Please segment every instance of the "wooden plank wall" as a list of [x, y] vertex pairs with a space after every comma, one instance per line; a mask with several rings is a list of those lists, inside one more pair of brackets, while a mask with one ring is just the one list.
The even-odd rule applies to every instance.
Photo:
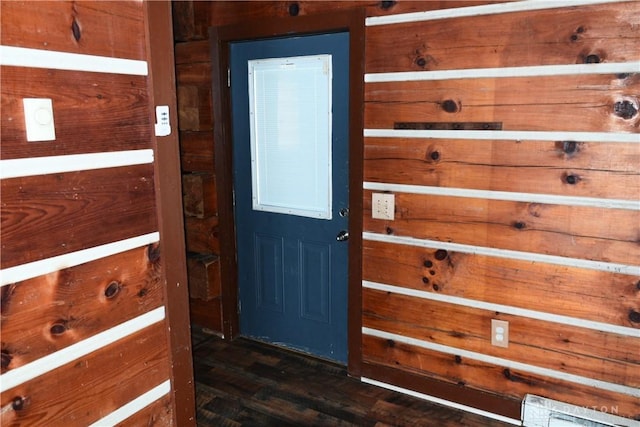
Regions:
[[[640, 57], [640, 5], [636, 1], [503, 13], [495, 5], [477, 9], [471, 17], [453, 12], [441, 19], [434, 14], [414, 17], [404, 24], [368, 19], [365, 97], [365, 223], [363, 314], [365, 364], [388, 366], [520, 400], [527, 392], [634, 418], [640, 416], [640, 291], [640, 247], [637, 240], [640, 235], [640, 146], [639, 129]], [[395, 221], [373, 220], [370, 214], [371, 192], [391, 192], [396, 196]], [[491, 318], [509, 321], [509, 348], [491, 346]], [[463, 129], [482, 129], [495, 122], [501, 130], [470, 133]]]
[[[173, 425], [172, 402], [163, 274], [161, 267], [154, 171], [154, 144], [146, 42], [145, 5], [141, 2], [62, 1], [58, 2], [1, 2], [2, 65], [1, 70], [1, 191], [2, 245], [1, 332], [2, 336], [1, 421], [2, 426], [100, 425]], [[56, 141], [26, 142], [22, 98], [52, 98]], [[133, 411], [131, 417], [116, 412], [127, 404]], [[63, 53], [80, 55], [68, 59]], [[15, 53], [15, 47], [27, 49]]]
[[[177, 42], [175, 49], [180, 137], [183, 198], [185, 221], [191, 316], [192, 321], [218, 334], [223, 334], [222, 324], [221, 285], [219, 260], [218, 219], [214, 164], [211, 80], [211, 62], [207, 39], [185, 43]], [[178, 24], [179, 20], [186, 22], [193, 19], [195, 5], [190, 2], [173, 2], [175, 37], [179, 42], [184, 36], [185, 28]], [[206, 26], [201, 26], [202, 34], [190, 38], [200, 38], [206, 34]]]
[[[376, 380], [384, 371], [443, 381], [464, 389], [478, 390], [518, 403], [527, 392], [632, 418], [640, 418], [640, 202], [640, 49], [640, 3], [631, 1], [571, 6], [526, 10], [529, 2], [512, 12], [513, 2], [224, 2], [183, 4], [175, 17], [177, 48], [193, 71], [209, 66], [206, 25], [238, 24], [251, 19], [322, 13], [338, 8], [363, 7], [367, 9], [365, 99], [363, 298], [363, 375]], [[395, 194], [395, 221], [371, 218], [371, 194], [376, 191]], [[491, 346], [491, 318], [510, 322], [509, 348]], [[208, 104], [188, 116], [200, 120]], [[184, 153], [185, 159], [198, 155], [196, 150]], [[191, 99], [203, 99], [190, 88]], [[210, 84], [204, 76], [199, 85]]]

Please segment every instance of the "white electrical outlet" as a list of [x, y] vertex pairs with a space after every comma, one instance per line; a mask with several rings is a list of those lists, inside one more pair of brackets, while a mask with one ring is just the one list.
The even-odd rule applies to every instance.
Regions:
[[501, 347], [508, 348], [509, 338], [509, 322], [495, 319], [491, 319], [491, 344], [495, 346]]
[[390, 220], [394, 220], [395, 200], [394, 194], [382, 193], [372, 193], [372, 218]]

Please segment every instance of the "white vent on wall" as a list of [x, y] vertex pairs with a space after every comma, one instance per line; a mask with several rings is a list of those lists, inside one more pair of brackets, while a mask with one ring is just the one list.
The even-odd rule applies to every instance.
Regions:
[[533, 395], [526, 395], [522, 405], [522, 414], [523, 426], [530, 427], [640, 427], [640, 422], [618, 416], [617, 414], [618, 410], [616, 405], [596, 407], [592, 408], [576, 406], [561, 402]]

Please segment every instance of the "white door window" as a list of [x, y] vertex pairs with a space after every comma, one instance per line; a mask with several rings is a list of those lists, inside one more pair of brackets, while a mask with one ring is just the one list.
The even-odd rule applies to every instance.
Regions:
[[332, 216], [331, 123], [331, 100], [332, 67], [331, 55], [322, 55], [252, 60], [248, 62], [252, 189], [253, 209], [330, 220]]

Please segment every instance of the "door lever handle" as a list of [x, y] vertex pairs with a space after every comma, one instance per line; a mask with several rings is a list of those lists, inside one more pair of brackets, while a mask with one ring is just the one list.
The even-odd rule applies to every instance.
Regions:
[[349, 232], [345, 230], [342, 230], [337, 234], [336, 239], [338, 241], [347, 241], [349, 238]]

